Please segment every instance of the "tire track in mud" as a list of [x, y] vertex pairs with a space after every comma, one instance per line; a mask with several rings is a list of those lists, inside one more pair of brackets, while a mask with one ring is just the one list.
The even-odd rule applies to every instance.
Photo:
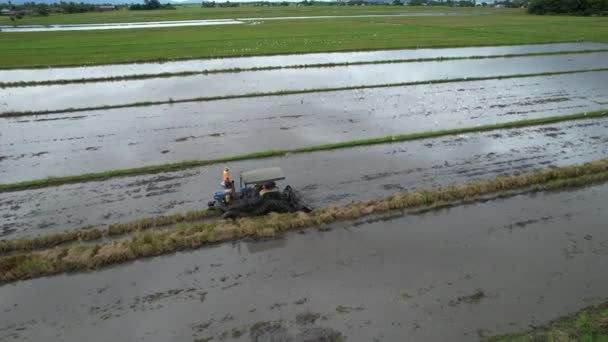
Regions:
[[41, 341], [51, 332], [60, 339], [75, 340], [86, 333], [89, 341], [126, 341], [209, 340], [267, 341], [276, 338], [343, 335], [350, 341], [399, 340], [406, 335], [421, 341], [471, 341], [491, 329], [492, 333], [508, 332], [543, 323], [567, 313], [605, 300], [605, 286], [608, 274], [600, 272], [608, 255], [608, 234], [605, 230], [605, 207], [608, 184], [581, 189], [525, 195], [450, 208], [430, 213], [388, 217], [378, 221], [334, 224], [321, 231], [310, 230], [263, 241], [239, 241], [124, 265], [95, 272], [55, 276], [24, 281], [18, 286], [0, 286], [0, 305], [3, 309], [0, 338]]
[[[311, 206], [324, 206], [330, 203], [382, 197], [395, 191], [434, 187], [541, 169], [552, 166], [572, 165], [603, 158], [608, 154], [608, 118], [579, 122], [566, 122], [559, 124], [448, 137], [288, 156], [281, 158], [237, 162], [230, 165], [235, 172], [272, 165], [281, 166], [288, 175], [286, 183], [301, 191]], [[205, 207], [213, 191], [219, 187], [221, 165], [162, 174], [120, 178], [97, 182], [74, 184], [44, 189], [4, 193], [0, 200], [0, 216], [4, 219], [1, 228], [3, 238], [9, 239], [59, 231], [85, 226], [105, 224], [168, 213]]]
[[47, 117], [10, 119], [0, 120], [0, 130], [4, 132], [0, 146], [0, 174], [4, 183], [57, 176], [161, 164], [194, 159], [209, 159], [274, 149], [278, 146], [292, 148], [372, 137], [428, 131], [559, 115], [605, 108], [608, 101], [608, 72], [559, 76], [519, 79], [482, 81], [315, 94], [315, 96], [288, 95], [277, 98], [268, 97], [220, 101], [198, 105], [184, 104], [115, 110], [84, 112], [71, 115], [52, 115]]

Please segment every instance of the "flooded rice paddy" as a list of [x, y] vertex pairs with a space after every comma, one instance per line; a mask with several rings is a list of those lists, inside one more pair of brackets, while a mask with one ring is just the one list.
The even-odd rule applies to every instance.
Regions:
[[604, 109], [608, 103], [608, 71], [566, 75], [410, 86], [270, 97], [260, 97], [217, 101], [93, 111], [13, 118], [0, 121], [0, 129], [3, 133], [0, 143], [0, 177], [7, 182], [133, 167], [197, 159], [205, 160], [279, 148], [286, 149], [366, 138], [467, 127]]
[[328, 226], [328, 231], [308, 230], [267, 241], [226, 243], [194, 251], [140, 261], [96, 272], [36, 279], [0, 287], [0, 305], [3, 309], [0, 336], [2, 340], [39, 341], [51, 338], [59, 340], [115, 341], [222, 340], [249, 341], [319, 340], [340, 335], [350, 342], [403, 340], [403, 336], [420, 341], [474, 341], [485, 335], [510, 332], [545, 323], [556, 317], [605, 300], [608, 273], [603, 272], [608, 254], [608, 234], [605, 229], [605, 204], [608, 199], [607, 185], [566, 192], [526, 195], [425, 213]]
[[125, 105], [138, 102], [183, 100], [201, 97], [237, 96], [246, 94], [333, 88], [338, 87], [358, 87], [407, 82], [419, 82], [459, 78], [488, 77], [536, 73], [571, 71], [589, 69], [608, 68], [608, 53], [598, 53], [487, 59], [462, 60], [347, 66], [324, 68], [290, 69], [242, 72], [234, 74], [214, 74], [169, 78], [76, 84], [25, 87], [0, 89], [0, 112], [12, 112], [61, 110], [117, 105]]
[[434, 58], [454, 58], [480, 56], [496, 56], [512, 54], [554, 53], [555, 52], [608, 49], [608, 44], [602, 43], [563, 43], [559, 44], [550, 44], [479, 47], [428, 49], [410, 49], [352, 52], [321, 53], [290, 55], [264, 56], [229, 58], [221, 58], [152, 63], [120, 64], [99, 66], [26, 69], [0, 70], [0, 82], [21, 82], [59, 80], [70, 80], [137, 75], [149, 75], [154, 74], [220, 70], [241, 68], [285, 67], [318, 64], [368, 62], [400, 60], [410, 60]]
[[[292, 155], [287, 157], [244, 161], [228, 164], [235, 175], [244, 170], [273, 166], [281, 166], [287, 175], [284, 185], [289, 184], [300, 191], [308, 203], [314, 207], [323, 207], [333, 203], [346, 203], [354, 200], [379, 198], [398, 191], [435, 187], [491, 178], [502, 175], [534, 171], [553, 166], [573, 165], [604, 158], [608, 155], [608, 119], [597, 119], [542, 126], [445, 137], [415, 141]], [[0, 216], [4, 218], [0, 230], [1, 238], [9, 239], [68, 230], [79, 227], [111, 223], [205, 207], [213, 192], [219, 189], [220, 176], [223, 164], [177, 172], [111, 179], [106, 181], [65, 185], [57, 187], [4, 193], [0, 193]]]
[[[189, 252], [147, 259], [95, 272], [48, 277], [0, 286], [0, 340], [166, 341], [170, 340], [315, 341], [342, 336], [349, 342], [378, 340], [469, 341], [491, 334], [511, 332], [538, 325], [582, 307], [606, 301], [608, 276], [603, 270], [608, 254], [608, 235], [604, 226], [608, 185], [597, 185], [570, 191], [527, 194], [434, 211], [401, 213], [287, 234], [271, 240], [224, 243]], [[209, 159], [278, 148], [283, 149], [373, 137], [467, 127], [607, 109], [608, 71], [551, 75], [299, 94], [0, 118], [0, 183], [197, 159]], [[271, 166], [283, 167], [289, 184], [301, 192], [308, 205], [315, 207], [381, 197], [399, 191], [450, 185], [602, 159], [608, 157], [608, 117], [518, 128], [229, 163], [235, 177], [242, 170]], [[321, 88], [367, 86], [379, 84], [608, 68], [608, 52], [544, 56], [421, 62], [244, 72], [130, 81], [5, 88], [0, 89], [0, 111], [38, 111], [175, 99]], [[219, 185], [222, 164], [186, 170], [0, 193], [0, 239], [13, 239], [202, 208]], [[194, 70], [343, 62], [602, 49], [604, 45], [582, 43], [470, 49], [411, 50], [242, 58], [42, 70], [0, 71], [0, 82], [61, 79]]]

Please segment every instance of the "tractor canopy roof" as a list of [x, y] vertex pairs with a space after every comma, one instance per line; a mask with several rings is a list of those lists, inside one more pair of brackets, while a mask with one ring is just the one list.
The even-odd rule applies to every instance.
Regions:
[[240, 173], [241, 180], [245, 185], [250, 184], [261, 183], [286, 179], [283, 170], [279, 167], [269, 167], [271, 168], [266, 168], [247, 171]]

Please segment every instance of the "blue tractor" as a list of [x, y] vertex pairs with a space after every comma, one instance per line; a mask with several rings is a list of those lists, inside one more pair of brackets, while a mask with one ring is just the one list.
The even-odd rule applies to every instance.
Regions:
[[234, 180], [227, 184], [224, 184], [225, 190], [214, 192], [212, 201], [208, 202], [209, 209], [222, 211], [222, 218], [232, 218], [263, 215], [272, 212], [287, 212], [302, 211], [309, 212], [309, 208], [301, 204], [301, 199], [298, 193], [292, 189], [288, 184], [282, 192], [277, 186], [276, 182], [286, 179], [282, 169], [278, 167], [262, 168], [239, 173], [239, 186], [237, 190]]

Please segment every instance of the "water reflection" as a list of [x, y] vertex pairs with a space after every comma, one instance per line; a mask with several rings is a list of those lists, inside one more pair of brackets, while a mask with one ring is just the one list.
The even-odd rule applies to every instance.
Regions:
[[510, 54], [524, 54], [534, 53], [608, 49], [608, 44], [596, 43], [566, 43], [562, 44], [550, 44], [459, 48], [425, 49], [411, 49], [357, 52], [320, 53], [291, 55], [244, 57], [216, 59], [206, 59], [157, 63], [143, 63], [99, 66], [33, 69], [0, 70], [0, 81], [5, 82], [55, 80], [63, 79], [75, 79], [109, 77], [143, 74], [174, 73], [180, 72], [239, 68], [251, 68], [258, 67], [306, 65], [315, 64], [376, 61], [430, 58], [445, 57], [492, 56]]
[[411, 63], [380, 64], [326, 68], [290, 69], [242, 72], [237, 74], [215, 74], [169, 78], [162, 78], [115, 82], [106, 82], [0, 89], [0, 112], [53, 110], [127, 104], [137, 102], [178, 100], [195, 98], [297, 90], [363, 86], [460, 78], [493, 77], [509, 75], [608, 68], [608, 52], [597, 53], [547, 56], [424, 62]]

